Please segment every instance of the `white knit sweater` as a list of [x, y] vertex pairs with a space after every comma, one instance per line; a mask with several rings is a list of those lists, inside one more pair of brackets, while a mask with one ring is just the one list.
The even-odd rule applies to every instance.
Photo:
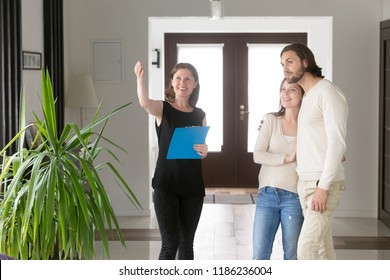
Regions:
[[303, 99], [298, 118], [297, 149], [297, 171], [300, 179], [306, 181], [319, 180], [319, 187], [328, 190], [332, 182], [344, 180], [344, 168], [342, 162], [342, 158], [346, 150], [346, 141], [348, 110], [347, 102], [343, 94], [339, 88], [326, 79], [322, 79], [309, 90]]

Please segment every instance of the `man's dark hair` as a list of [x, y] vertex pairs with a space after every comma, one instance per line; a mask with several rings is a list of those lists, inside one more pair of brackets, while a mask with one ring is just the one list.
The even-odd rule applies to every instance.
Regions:
[[318, 77], [325, 78], [322, 74], [322, 68], [317, 65], [315, 59], [314, 55], [312, 52], [305, 44], [301, 43], [294, 42], [284, 47], [282, 51], [281, 50], [281, 55], [286, 52], [289, 51], [294, 51], [301, 60], [301, 61], [306, 60], [307, 62], [307, 66], [306, 71], [312, 74], [313, 76]]

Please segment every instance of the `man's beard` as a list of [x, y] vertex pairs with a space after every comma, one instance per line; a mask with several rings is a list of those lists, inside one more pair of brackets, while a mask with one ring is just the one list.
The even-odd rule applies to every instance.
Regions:
[[301, 80], [304, 75], [304, 73], [305, 73], [303, 68], [301, 68], [298, 73], [294, 75], [290, 78], [285, 77], [287, 78], [286, 79], [288, 83], [297, 83]]

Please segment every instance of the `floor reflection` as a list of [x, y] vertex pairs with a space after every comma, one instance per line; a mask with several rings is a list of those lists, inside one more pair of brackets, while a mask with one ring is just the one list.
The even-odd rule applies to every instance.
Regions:
[[[251, 260], [252, 244], [252, 226], [255, 204], [205, 204], [195, 239], [194, 245], [195, 259], [202, 260]], [[119, 217], [120, 226], [125, 229], [137, 229], [137, 231], [127, 231], [126, 249], [117, 241], [109, 241], [111, 260], [157, 260], [161, 243], [156, 236], [157, 223], [154, 214], [150, 217]], [[371, 218], [335, 218], [333, 226], [334, 237], [340, 237], [336, 243], [343, 242], [353, 242], [354, 247], [360, 247], [352, 237], [372, 237], [383, 236], [390, 237], [390, 229], [377, 219]], [[336, 249], [337, 259], [348, 260], [363, 260], [390, 259], [390, 250], [366, 249]], [[280, 231], [278, 232], [273, 249], [272, 259], [277, 260], [282, 259], [282, 252]], [[96, 241], [96, 259], [103, 259], [101, 241]]]

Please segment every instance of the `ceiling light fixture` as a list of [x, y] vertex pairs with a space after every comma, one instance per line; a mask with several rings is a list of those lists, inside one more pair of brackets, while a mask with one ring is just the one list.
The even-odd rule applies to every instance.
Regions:
[[215, 20], [222, 19], [222, 0], [209, 0], [209, 7], [210, 19]]

